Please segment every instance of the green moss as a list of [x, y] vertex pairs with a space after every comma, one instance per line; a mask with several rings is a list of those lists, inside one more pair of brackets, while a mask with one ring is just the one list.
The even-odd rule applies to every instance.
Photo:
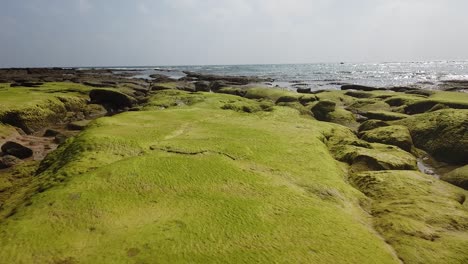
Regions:
[[376, 128], [372, 130], [367, 131], [361, 134], [361, 138], [369, 142], [379, 143], [397, 146], [406, 151], [410, 152], [413, 146], [412, 138], [408, 129], [404, 126], [383, 126], [385, 127]]
[[462, 204], [465, 199], [467, 193], [462, 190], [440, 181], [430, 176], [412, 171], [384, 171], [380, 172], [368, 172], [352, 175], [350, 180], [373, 201], [369, 205], [369, 211], [373, 216], [375, 228], [395, 250], [401, 260], [405, 263], [465, 263], [468, 258], [467, 248], [468, 244], [467, 230], [468, 224], [468, 212]]
[[369, 119], [373, 119], [385, 121], [400, 120], [409, 117], [408, 115], [394, 112], [384, 111], [369, 111], [365, 113], [362, 114], [365, 116], [369, 118]]
[[423, 114], [415, 115], [403, 120], [394, 122], [394, 124], [403, 125], [409, 128], [415, 146], [427, 151], [438, 160], [456, 163], [466, 164], [468, 161], [468, 135], [467, 131], [468, 117], [468, 110], [445, 109]]
[[2, 224], [0, 259], [9, 262], [47, 262], [71, 259], [77, 262], [124, 263], [131, 261], [191, 262], [196, 263], [240, 262], [371, 263], [399, 263], [388, 247], [371, 229], [358, 203], [363, 196], [346, 183], [343, 171], [330, 154], [324, 142], [323, 133], [344, 127], [300, 117], [296, 110], [278, 106], [271, 112], [262, 111], [248, 114], [224, 110], [220, 107], [230, 100], [244, 99], [230, 95], [203, 93], [203, 100], [186, 107], [131, 112], [98, 119], [75, 139], [69, 141], [43, 162], [38, 179], [66, 179], [66, 184], [49, 189], [34, 197], [30, 206], [23, 208]]
[[464, 166], [456, 169], [442, 176], [441, 179], [455, 185], [465, 189], [466, 190], [468, 190], [468, 164]]

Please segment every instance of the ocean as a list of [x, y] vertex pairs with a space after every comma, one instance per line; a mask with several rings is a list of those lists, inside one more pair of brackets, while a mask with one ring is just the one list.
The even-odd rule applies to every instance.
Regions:
[[427, 62], [397, 62], [375, 63], [323, 63], [301, 64], [276, 64], [254, 65], [218, 65], [196, 66], [165, 66], [143, 67], [117, 67], [112, 69], [127, 70], [135, 70], [139, 72], [133, 77], [142, 78], [149, 78], [149, 75], [157, 73], [164, 74], [176, 79], [184, 76], [183, 70], [209, 74], [244, 76], [256, 76], [275, 79], [266, 85], [279, 86], [293, 89], [299, 87], [307, 87], [313, 90], [328, 89], [337, 89], [344, 84], [357, 84], [378, 87], [405, 86], [417, 86], [426, 89], [436, 89], [441, 82], [453, 80], [468, 80], [468, 61], [429, 61]]

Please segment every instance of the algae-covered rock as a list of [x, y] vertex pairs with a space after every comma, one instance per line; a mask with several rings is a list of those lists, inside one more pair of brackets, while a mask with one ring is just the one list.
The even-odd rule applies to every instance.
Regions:
[[414, 171], [379, 171], [377, 172], [364, 172], [350, 175], [350, 181], [372, 201], [369, 205], [368, 210], [373, 217], [373, 225], [376, 231], [384, 237], [385, 241], [391, 245], [400, 259], [405, 263], [465, 263], [468, 258], [468, 235], [468, 211], [466, 205], [464, 205], [467, 193], [463, 190], [427, 175]]
[[370, 130], [381, 127], [389, 126], [389, 124], [387, 122], [380, 120], [371, 119], [364, 122], [359, 126], [358, 131], [358, 132], [362, 132]]
[[[91, 121], [92, 120], [80, 120], [82, 121], [77, 121], [69, 123], [67, 126], [67, 127], [69, 130], [73, 130], [77, 131], [84, 130], [86, 127]], [[54, 136], [56, 136], [55, 134]]]
[[404, 125], [409, 129], [415, 146], [425, 150], [438, 160], [451, 163], [464, 164], [468, 163], [468, 110], [456, 109], [446, 109], [438, 111], [416, 115], [410, 117], [404, 120], [394, 122], [395, 124]]
[[130, 96], [115, 90], [103, 89], [94, 89], [90, 91], [89, 95], [92, 102], [98, 104], [102, 104], [109, 107], [113, 109], [122, 109], [127, 107], [129, 108], [136, 104], [136, 99]]
[[385, 121], [389, 121], [405, 119], [406, 118], [410, 116], [408, 115], [403, 114], [399, 113], [386, 111], [367, 111], [369, 112], [365, 112], [359, 113], [362, 115], [370, 119], [375, 119]]
[[468, 164], [464, 166], [456, 169], [442, 176], [441, 179], [455, 185], [460, 187], [466, 190], [468, 190]]
[[329, 114], [330, 113], [334, 111], [335, 111], [336, 103], [332, 101], [328, 100], [319, 100], [311, 109], [311, 110], [313, 114], [316, 119], [322, 121], [326, 121], [330, 119]]
[[373, 129], [362, 133], [361, 138], [369, 142], [386, 144], [391, 145], [397, 146], [406, 151], [410, 152], [413, 145], [412, 139], [409, 130], [405, 126], [397, 125], [392, 126], [386, 126]]

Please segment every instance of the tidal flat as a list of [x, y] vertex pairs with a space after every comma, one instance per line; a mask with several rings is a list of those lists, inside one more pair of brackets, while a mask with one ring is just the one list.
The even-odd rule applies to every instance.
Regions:
[[[177, 81], [161, 75], [146, 79], [131, 78], [130, 73], [118, 73], [105, 70], [55, 69], [10, 69], [0, 70], [0, 256], [0, 262], [11, 263], [468, 263], [468, 93], [452, 91], [432, 91], [408, 87], [387, 88], [345, 85], [339, 90], [297, 92], [279, 88], [268, 88], [258, 85], [263, 79], [193, 74]], [[431, 173], [420, 171], [420, 162], [431, 168]]]

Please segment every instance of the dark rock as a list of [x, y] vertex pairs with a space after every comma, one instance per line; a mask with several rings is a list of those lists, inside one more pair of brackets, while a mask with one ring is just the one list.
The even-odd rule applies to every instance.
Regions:
[[461, 167], [450, 172], [442, 176], [441, 179], [455, 185], [460, 187], [466, 190], [468, 190], [468, 165], [464, 165], [466, 166]]
[[236, 85], [245, 85], [251, 83], [270, 81], [270, 79], [264, 79], [256, 77], [240, 76], [232, 76], [220, 75], [204, 74], [187, 71], [183, 71], [187, 76], [188, 77], [196, 78], [197, 80], [204, 81], [224, 81], [231, 84]]
[[83, 84], [89, 86], [98, 88], [115, 87], [116, 87], [116, 85], [112, 85], [107, 83], [98, 83], [85, 81], [84, 83], [83, 81]]
[[406, 94], [411, 94], [420, 95], [426, 97], [428, 97], [434, 94], [434, 92], [429, 90], [415, 89], [417, 90], [413, 90], [405, 91]]
[[122, 109], [126, 107], [133, 107], [136, 103], [135, 99], [125, 94], [115, 91], [103, 89], [95, 89], [91, 90], [89, 95], [92, 103], [97, 104], [101, 104], [109, 107], [113, 109]]
[[194, 83], [195, 87], [195, 90], [198, 92], [209, 92], [210, 90], [210, 82], [206, 81], [199, 81]]
[[389, 89], [389, 90], [397, 92], [403, 92], [414, 91], [419, 90], [418, 88], [406, 87], [392, 87], [390, 88]]
[[6, 154], [14, 156], [21, 159], [25, 159], [30, 157], [33, 155], [33, 151], [29, 148], [26, 147], [18, 143], [10, 141], [9, 141], [4, 144], [3, 144], [1, 148], [2, 152], [6, 153]]
[[224, 87], [227, 87], [228, 86], [225, 82], [221, 81], [213, 81], [211, 82], [210, 83], [210, 90], [214, 92], [216, 92], [220, 89]]
[[373, 97], [373, 94], [365, 92], [353, 91], [348, 91], [344, 94], [346, 95], [357, 98], [368, 98]]
[[343, 85], [341, 86], [341, 90], [351, 90], [368, 91], [385, 90], [387, 89], [383, 88], [379, 88], [366, 86], [360, 85], [347, 84], [349, 85]]
[[162, 83], [173, 82], [174, 80], [167, 76], [162, 74], [153, 74], [149, 76], [154, 79], [151, 81], [154, 83]]
[[185, 82], [181, 82], [177, 83], [176, 89], [185, 91], [190, 92], [196, 92], [196, 89], [194, 84], [193, 83]]
[[59, 134], [55, 136], [54, 141], [57, 144], [61, 144], [65, 143], [66, 139], [67, 141], [67, 136], [63, 134]]
[[54, 137], [59, 134], [62, 133], [56, 130], [51, 129], [47, 129], [44, 134], [43, 136], [46, 137]]
[[320, 100], [314, 95], [304, 95], [300, 97], [299, 98], [299, 102], [303, 105], [307, 105], [307, 104]]
[[297, 93], [302, 93], [307, 94], [311, 93], [311, 88], [297, 88]]
[[39, 87], [44, 84], [41, 82], [34, 82], [28, 81], [24, 81], [22, 82], [17, 82], [10, 84], [10, 87], [28, 87], [32, 88]]
[[316, 119], [322, 121], [327, 121], [330, 119], [329, 114], [330, 113], [334, 111], [335, 111], [336, 103], [332, 101], [326, 100], [322, 100], [318, 102], [311, 108], [311, 111]]
[[360, 112], [358, 113], [370, 119], [375, 119], [385, 121], [392, 121], [404, 119], [408, 117], [408, 115], [393, 112], [383, 111], [370, 111], [366, 112]]

